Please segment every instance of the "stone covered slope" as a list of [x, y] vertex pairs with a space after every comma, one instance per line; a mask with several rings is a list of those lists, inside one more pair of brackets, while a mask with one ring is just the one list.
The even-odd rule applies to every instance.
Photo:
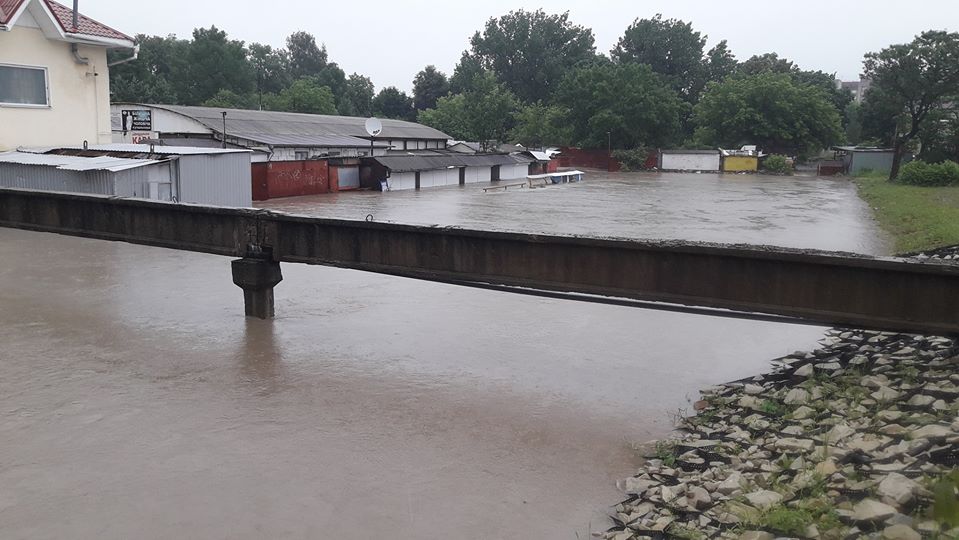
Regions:
[[[696, 403], [697, 415], [683, 420], [676, 438], [651, 445], [647, 460], [638, 473], [621, 484], [629, 498], [615, 507], [614, 527], [598, 536], [616, 540], [651, 538], [886, 538], [890, 539], [959, 538], [958, 524], [947, 518], [934, 519], [934, 490], [948, 485], [940, 480], [955, 469], [959, 453], [959, 347], [948, 338], [871, 332], [831, 331], [815, 353], [797, 353], [775, 361], [775, 369], [770, 374], [705, 390], [703, 400]], [[949, 485], [945, 493], [955, 498], [955, 490]]]

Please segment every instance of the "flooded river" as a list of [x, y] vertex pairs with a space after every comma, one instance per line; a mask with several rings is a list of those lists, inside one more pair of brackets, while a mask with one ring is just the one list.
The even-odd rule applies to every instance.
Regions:
[[[609, 526], [604, 515], [620, 497], [614, 480], [629, 474], [636, 460], [630, 443], [662, 436], [701, 386], [746, 376], [765, 369], [770, 358], [814, 345], [822, 328], [741, 321], [513, 295], [330, 268], [284, 264], [275, 321], [246, 320], [242, 315], [242, 294], [230, 281], [229, 258], [23, 231], [0, 229], [0, 532], [1, 538], [586, 538], [589, 531]], [[887, 246], [851, 186], [843, 181], [699, 175], [592, 175], [585, 184], [485, 195], [475, 187], [381, 194], [361, 193], [271, 201], [270, 207], [319, 215], [475, 227], [593, 235], [749, 242], [879, 253]]]

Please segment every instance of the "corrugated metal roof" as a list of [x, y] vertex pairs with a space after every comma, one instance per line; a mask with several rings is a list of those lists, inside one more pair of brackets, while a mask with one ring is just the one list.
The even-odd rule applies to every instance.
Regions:
[[40, 154], [24, 152], [9, 152], [0, 154], [0, 163], [11, 163], [55, 167], [59, 169], [78, 171], [105, 170], [114, 172], [159, 163], [157, 160], [119, 158], [106, 156], [96, 157], [84, 157], [49, 154]]
[[890, 148], [868, 147], [846, 146], [833, 146], [832, 148], [835, 150], [839, 150], [847, 152], [868, 153], [885, 153], [894, 152], [894, 149]]
[[163, 155], [198, 155], [238, 153], [251, 153], [251, 150], [243, 148], [222, 148], [179, 146], [154, 145], [151, 152], [151, 146], [146, 144], [118, 143], [89, 145], [85, 149], [82, 145], [55, 146], [39, 148], [18, 148], [19, 151], [30, 153], [46, 153], [58, 150], [82, 150], [104, 152], [149, 153]]
[[[339, 135], [311, 135], [289, 134], [272, 134], [232, 132], [228, 131], [229, 135], [254, 141], [271, 146], [290, 147], [334, 147], [357, 148], [370, 148], [370, 141], [356, 137]], [[377, 148], [390, 148], [388, 143], [374, 141], [373, 146]]]
[[401, 155], [385, 156], [374, 158], [379, 163], [394, 172], [405, 172], [442, 169], [452, 167], [488, 166], [527, 163], [532, 160], [521, 156], [500, 154], [474, 155], [470, 154], [450, 155], [418, 155]]
[[[130, 104], [170, 111], [190, 118], [219, 133], [223, 128], [222, 112], [227, 111], [227, 135], [234, 133], [285, 135], [336, 136], [358, 137], [368, 140], [364, 125], [367, 118], [283, 112], [217, 108], [211, 107], [134, 103]], [[382, 119], [383, 130], [377, 140], [402, 139], [436, 139], [449, 140], [449, 135], [433, 128], [412, 122], [389, 119]]]
[[719, 154], [719, 150], [704, 150], [682, 149], [674, 149], [670, 150], [661, 150], [661, 154], [682, 154], [705, 155], [710, 155]]

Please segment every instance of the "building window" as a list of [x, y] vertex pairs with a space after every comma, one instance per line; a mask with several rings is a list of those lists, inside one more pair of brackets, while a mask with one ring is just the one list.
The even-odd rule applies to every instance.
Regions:
[[308, 151], [295, 151], [295, 160], [301, 161], [303, 160], [307, 160], [309, 156], [309, 155]]
[[25, 106], [49, 106], [47, 77], [47, 72], [45, 68], [0, 64], [0, 104], [4, 105]]

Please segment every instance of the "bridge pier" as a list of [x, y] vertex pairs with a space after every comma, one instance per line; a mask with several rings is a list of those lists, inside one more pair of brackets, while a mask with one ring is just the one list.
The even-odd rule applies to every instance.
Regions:
[[273, 318], [275, 314], [274, 305], [274, 286], [282, 280], [282, 276], [279, 263], [268, 259], [247, 257], [232, 261], [232, 274], [234, 283], [243, 289], [244, 296], [245, 316], [263, 319]]

